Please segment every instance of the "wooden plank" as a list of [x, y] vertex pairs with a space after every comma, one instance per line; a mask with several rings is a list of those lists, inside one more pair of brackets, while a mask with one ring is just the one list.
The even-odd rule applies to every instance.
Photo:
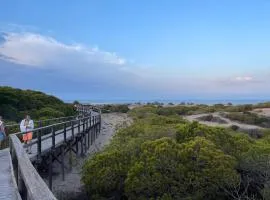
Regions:
[[18, 190], [15, 180], [12, 166], [10, 153], [8, 149], [7, 149], [0, 151], [0, 166], [1, 164], [0, 171], [0, 200], [21, 200]]

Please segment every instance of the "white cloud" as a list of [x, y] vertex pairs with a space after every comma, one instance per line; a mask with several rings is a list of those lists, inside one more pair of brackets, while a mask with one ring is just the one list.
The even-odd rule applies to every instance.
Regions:
[[[165, 72], [169, 72], [170, 68], [160, 71], [152, 66], [139, 65], [135, 63], [130, 62], [113, 52], [108, 52], [101, 50], [97, 47], [90, 47], [80, 44], [65, 44], [51, 37], [29, 32], [10, 32], [0, 35], [0, 59], [17, 64], [12, 66], [17, 68], [31, 70], [51, 71], [54, 77], [63, 77], [68, 81], [75, 83], [78, 79], [86, 85], [83, 87], [94, 87], [103, 88], [105, 93], [112, 90], [121, 92], [123, 88], [135, 94], [144, 91], [146, 95], [156, 94], [157, 96], [167, 98], [171, 95], [178, 98], [185, 94], [222, 94], [223, 92], [232, 93], [240, 93], [244, 91], [250, 92], [251, 91], [265, 90], [267, 84], [259, 78], [260, 76], [245, 76], [227, 76], [225, 77], [221, 74], [217, 74], [214, 79], [205, 75], [193, 77], [184, 73], [179, 70], [179, 73], [170, 73], [166, 74]], [[38, 72], [38, 78], [46, 77]], [[37, 81], [32, 80], [35, 85]]]
[[244, 82], [252, 81], [255, 79], [253, 77], [249, 76], [239, 76], [234, 78], [236, 79], [234, 80], [239, 81], [243, 81], [241, 82], [245, 81]]
[[2, 58], [11, 62], [18, 64], [42, 68], [45, 67], [55, 66], [56, 63], [60, 64], [67, 63], [64, 61], [69, 61], [73, 58], [79, 59], [87, 64], [103, 64], [122, 65], [126, 64], [126, 60], [118, 56], [114, 53], [99, 50], [98, 48], [89, 48], [79, 44], [75, 44], [69, 45], [61, 43], [52, 38], [37, 34], [31, 33], [7, 33], [2, 36], [4, 41], [0, 46], [0, 54]]

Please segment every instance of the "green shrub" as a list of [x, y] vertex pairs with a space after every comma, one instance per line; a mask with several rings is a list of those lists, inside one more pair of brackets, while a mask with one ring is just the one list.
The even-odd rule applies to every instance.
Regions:
[[0, 87], [0, 112], [4, 119], [19, 122], [23, 118], [25, 114], [29, 114], [32, 118], [37, 119], [44, 117], [48, 117], [53, 118], [51, 117], [69, 116], [75, 114], [72, 104], [66, 104], [62, 101], [54, 96], [48, 95], [38, 91], [26, 90], [17, 89], [9, 87]]
[[127, 178], [125, 182], [125, 192], [130, 199], [151, 199], [164, 198], [164, 194], [168, 195], [173, 199], [184, 199], [188, 198], [193, 199], [215, 199], [224, 195], [219, 192], [221, 187], [227, 187], [227, 185], [237, 181], [238, 176], [234, 168], [236, 163], [234, 158], [226, 155], [216, 148], [214, 144], [202, 138], [197, 137], [194, 141], [182, 144], [177, 144], [174, 140], [166, 138], [144, 143], [142, 146], [142, 153], [129, 170]]
[[104, 113], [117, 112], [123, 113], [127, 113], [129, 110], [129, 109], [128, 105], [122, 104], [124, 105], [106, 105], [102, 106], [101, 110], [103, 114]]

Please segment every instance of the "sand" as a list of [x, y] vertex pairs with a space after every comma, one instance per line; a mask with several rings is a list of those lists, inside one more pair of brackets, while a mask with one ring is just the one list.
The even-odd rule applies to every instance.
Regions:
[[74, 165], [72, 171], [66, 172], [65, 177], [65, 181], [62, 181], [62, 177], [57, 162], [54, 167], [55, 176], [53, 178], [53, 192], [59, 200], [66, 199], [87, 199], [86, 194], [84, 190], [83, 184], [81, 182], [81, 172], [82, 166], [85, 160], [90, 158], [94, 153], [102, 150], [105, 146], [109, 144], [111, 139], [117, 130], [117, 129], [122, 128], [128, 126], [132, 123], [132, 119], [127, 116], [127, 114], [117, 113], [111, 113], [107, 114], [102, 114], [102, 119], [101, 132], [99, 136], [96, 140], [94, 144], [89, 148], [88, 155], [85, 157], [74, 157]]
[[257, 114], [265, 116], [270, 117], [270, 108], [261, 108], [257, 109], [254, 109], [253, 112], [257, 113]]
[[226, 121], [226, 124], [216, 122], [202, 121], [198, 120], [199, 117], [210, 115], [209, 113], [207, 114], [201, 114], [185, 116], [186, 117], [183, 117], [189, 121], [198, 121], [202, 124], [204, 124], [210, 126], [228, 127], [235, 125], [242, 129], [246, 130], [255, 129], [262, 129], [264, 128], [254, 125], [246, 124], [233, 121], [227, 118], [222, 117], [219, 113], [211, 113], [214, 117], [218, 117], [223, 120]]

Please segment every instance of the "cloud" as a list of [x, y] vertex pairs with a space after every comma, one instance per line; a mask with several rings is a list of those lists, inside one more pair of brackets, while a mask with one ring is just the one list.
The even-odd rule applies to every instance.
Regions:
[[[91, 47], [81, 44], [66, 44], [50, 37], [39, 34], [26, 32], [6, 32], [1, 34], [0, 39], [0, 63], [0, 74], [10, 74], [10, 76], [1, 78], [1, 85], [5, 84], [20, 87], [22, 86], [31, 88], [35, 86], [36, 89], [50, 88], [51, 90], [66, 91], [69, 87], [72, 91], [76, 90], [88, 95], [93, 91], [98, 95], [105, 96], [105, 94], [116, 95], [124, 95], [130, 91], [141, 92], [145, 90], [142, 86], [145, 82], [136, 69], [138, 69], [134, 64], [130, 64], [126, 59], [118, 55], [114, 52], [109, 52], [101, 50], [97, 47]], [[46, 80], [49, 84], [44, 84]], [[58, 78], [59, 82], [56, 81]]]
[[[34, 33], [24, 32], [9, 32], [1, 35], [0, 54], [0, 59], [16, 64], [19, 67], [29, 70], [43, 70], [43, 74], [47, 71], [53, 72], [59, 76], [64, 76], [68, 79], [73, 81], [78, 79], [94, 85], [109, 85], [113, 87], [121, 85], [125, 87], [128, 86], [133, 87], [140, 78], [137, 74], [133, 73], [126, 59], [119, 56], [116, 53], [112, 52], [103, 51], [96, 47], [91, 48], [81, 44], [66, 44], [58, 41], [54, 38]], [[42, 76], [42, 72], [40, 72], [39, 76]]]
[[73, 44], [69, 45], [61, 43], [52, 38], [37, 34], [31, 33], [6, 33], [2, 35], [2, 41], [4, 41], [0, 47], [0, 55], [7, 60], [15, 63], [29, 66], [38, 67], [48, 67], [57, 63], [61, 64], [62, 60], [70, 61], [70, 56], [76, 57], [76, 58], [80, 57], [84, 62], [89, 64], [98, 63], [106, 64], [123, 65], [127, 62], [122, 58], [113, 53], [102, 51], [97, 48], [87, 48], [82, 45], [78, 44]]
[[235, 81], [247, 82], [255, 80], [254, 79], [254, 78], [250, 76], [237, 76], [236, 78], [235, 76]]
[[5, 32], [0, 35], [0, 61], [1, 85], [9, 85], [17, 87], [32, 88], [45, 91], [53, 91], [58, 94], [62, 93], [66, 98], [72, 98], [69, 94], [74, 96], [78, 93], [85, 98], [89, 96], [93, 96], [101, 98], [121, 98], [125, 97], [136, 98], [184, 98], [186, 95], [193, 96], [221, 95], [222, 93], [233, 94], [238, 94], [265, 90], [268, 79], [261, 79], [251, 73], [251, 75], [229, 76], [225, 77], [221, 74], [217, 74], [215, 79], [205, 75], [193, 77], [182, 72], [180, 66], [179, 73], [169, 74], [170, 66], [165, 70], [158, 70], [153, 66], [140, 65], [120, 56], [114, 52], [109, 52], [102, 50], [97, 47], [90, 47], [86, 45], [77, 43], [69, 44], [64, 43], [51, 37], [31, 32]]

